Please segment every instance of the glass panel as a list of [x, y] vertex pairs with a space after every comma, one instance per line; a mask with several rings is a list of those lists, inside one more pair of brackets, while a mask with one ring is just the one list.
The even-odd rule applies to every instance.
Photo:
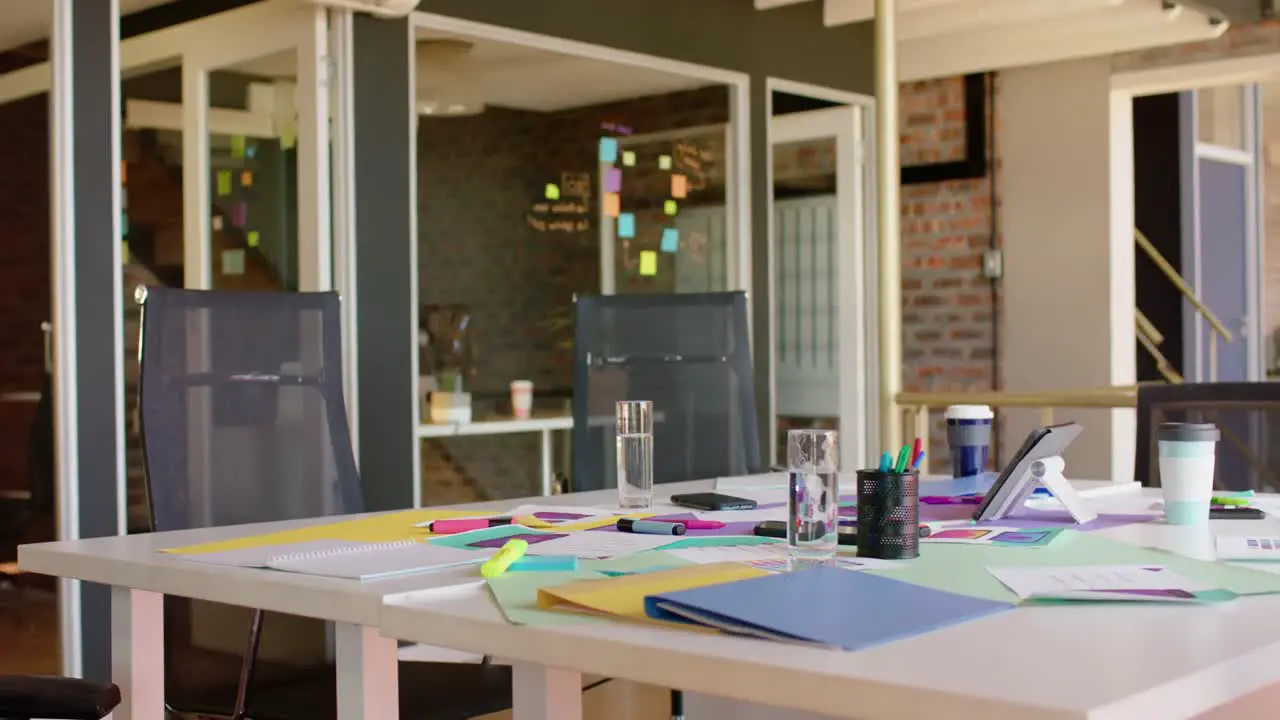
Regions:
[[[0, 364], [0, 501], [0, 649], [0, 674], [58, 673], [60, 669], [57, 580], [47, 576], [19, 572], [16, 564], [17, 544], [56, 540], [53, 429], [47, 374], [47, 348], [41, 328], [51, 314], [51, 209], [50, 96], [42, 92], [0, 104], [0, 155], [4, 160], [8, 182], [4, 183], [5, 210], [0, 216], [0, 281], [7, 290], [0, 299], [0, 340], [3, 344], [5, 362]], [[0, 76], [36, 64], [49, 57], [48, 35], [53, 15], [48, 0], [21, 0], [6, 6], [4, 43], [0, 43]]]
[[[728, 258], [724, 188], [724, 134], [729, 111], [728, 88], [697, 79], [488, 40], [419, 30], [417, 50], [419, 287], [423, 421], [512, 419], [511, 382], [532, 380], [534, 422], [565, 422], [570, 413], [575, 295], [599, 295], [603, 286], [621, 292], [693, 292], [725, 289]], [[427, 506], [539, 493], [544, 469], [568, 474], [568, 432], [557, 432], [545, 455], [537, 432], [427, 438], [422, 445], [422, 496]]]
[[297, 124], [295, 114], [296, 50], [281, 51], [209, 73], [210, 108], [208, 113], [211, 220], [212, 286], [218, 289], [255, 290], [296, 290], [298, 286]]
[[138, 354], [140, 308], [135, 299], [135, 289], [140, 286], [184, 286], [184, 249], [182, 163], [183, 144], [182, 123], [183, 102], [180, 59], [176, 58], [149, 67], [147, 72], [123, 71], [121, 91], [124, 119], [122, 129], [122, 261], [124, 375], [126, 412], [126, 452], [128, 495], [128, 527], [130, 532], [148, 532], [149, 526], [140, 431], [137, 420]]
[[1196, 91], [1197, 129], [1198, 142], [1237, 149], [1246, 149], [1246, 118], [1245, 114], [1246, 98], [1243, 85], [1208, 88]]
[[[616, 137], [620, 156], [616, 163], [601, 163], [606, 177], [605, 192], [610, 192], [607, 178], [621, 176], [618, 215], [607, 220], [614, 223], [617, 246], [615, 257], [616, 293], [714, 292], [727, 289], [726, 277], [725, 188], [725, 127], [718, 126], [689, 132], [673, 138]], [[606, 216], [612, 213], [612, 201], [607, 194], [603, 200]], [[635, 221], [624, 220], [629, 214]]]
[[786, 432], [794, 428], [839, 429], [838, 258], [836, 243], [836, 142], [833, 137], [774, 144], [772, 151], [774, 179], [774, 242], [776, 350], [775, 363], [777, 413], [777, 463], [785, 462]]

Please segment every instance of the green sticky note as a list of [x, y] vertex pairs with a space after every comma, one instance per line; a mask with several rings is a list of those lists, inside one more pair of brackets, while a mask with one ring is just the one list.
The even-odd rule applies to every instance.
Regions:
[[545, 199], [553, 201], [559, 200], [561, 196], [559, 187], [555, 184], [549, 182], [545, 187]]
[[1242, 595], [1280, 593], [1280, 575], [1253, 569], [1194, 559], [1161, 550], [1140, 547], [1102, 537], [1094, 533], [1066, 530], [1047, 547], [1025, 548], [962, 544], [922, 543], [919, 557], [891, 570], [875, 570], [865, 571], [927, 587], [977, 597], [1014, 603], [1019, 598], [987, 571], [988, 567], [1012, 566], [1135, 565], [1160, 565], [1214, 588]]
[[672, 169], [672, 159], [670, 155], [659, 155], [658, 162], [659, 168], [662, 170], [668, 170]]
[[231, 154], [233, 158], [243, 158], [245, 154], [246, 144], [246, 140], [244, 136], [234, 135], [230, 137]]
[[249, 231], [247, 234], [247, 245], [251, 248], [255, 248], [259, 246], [260, 242], [260, 235], [258, 231]]
[[653, 251], [640, 251], [639, 275], [644, 276], [656, 276], [657, 272], [657, 254]]
[[216, 176], [216, 191], [218, 196], [229, 196], [232, 191], [232, 175], [230, 170], [219, 170]]
[[668, 216], [673, 216], [677, 214], [678, 210], [678, 205], [676, 201], [668, 199], [664, 203], [664, 213]]
[[577, 624], [591, 622], [608, 622], [605, 618], [582, 614], [538, 609], [536, 596], [541, 588], [583, 580], [597, 579], [608, 577], [596, 572], [580, 570], [575, 572], [558, 571], [505, 573], [498, 577], [486, 580], [490, 594], [509, 623], [520, 625], [552, 626]]

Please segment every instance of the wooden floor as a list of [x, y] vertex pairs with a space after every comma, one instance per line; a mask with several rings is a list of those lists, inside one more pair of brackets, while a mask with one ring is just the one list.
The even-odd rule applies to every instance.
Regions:
[[57, 674], [60, 668], [56, 594], [50, 592], [19, 587], [0, 587], [0, 674], [24, 673], [41, 674]]

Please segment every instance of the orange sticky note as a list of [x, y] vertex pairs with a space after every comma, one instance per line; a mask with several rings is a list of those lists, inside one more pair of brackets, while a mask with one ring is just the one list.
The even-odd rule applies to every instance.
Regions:
[[121, 160], [120, 167], [120, 182], [122, 185], [127, 184], [127, 162]]
[[678, 199], [682, 199], [687, 197], [688, 189], [688, 183], [687, 176], [683, 174], [673, 174], [671, 177], [671, 197]]
[[241, 174], [241, 185], [244, 187], [252, 187], [253, 183], [253, 173], [248, 170], [244, 170]]
[[620, 195], [617, 193], [605, 193], [603, 196], [603, 211], [607, 217], [618, 217], [620, 210]]

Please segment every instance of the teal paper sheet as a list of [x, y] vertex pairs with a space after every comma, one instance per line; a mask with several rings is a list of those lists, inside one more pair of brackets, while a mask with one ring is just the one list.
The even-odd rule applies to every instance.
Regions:
[[582, 580], [606, 578], [609, 573], [640, 572], [681, 567], [693, 563], [659, 551], [652, 551], [604, 560], [582, 560], [578, 571], [528, 572], [507, 573], [487, 581], [489, 592], [509, 623], [520, 625], [558, 626], [592, 622], [609, 622], [608, 618], [596, 618], [589, 615], [541, 610], [537, 606], [537, 593], [540, 588]]
[[921, 557], [903, 563], [901, 568], [865, 571], [932, 588], [994, 600], [1017, 602], [1017, 597], [987, 571], [988, 567], [1012, 566], [1125, 565], [1161, 565], [1207, 585], [1242, 595], [1280, 593], [1280, 575], [1253, 569], [1194, 559], [1157, 549], [1138, 547], [1089, 533], [1065, 531], [1051, 545], [1030, 550], [1006, 547], [963, 544], [921, 544]]

